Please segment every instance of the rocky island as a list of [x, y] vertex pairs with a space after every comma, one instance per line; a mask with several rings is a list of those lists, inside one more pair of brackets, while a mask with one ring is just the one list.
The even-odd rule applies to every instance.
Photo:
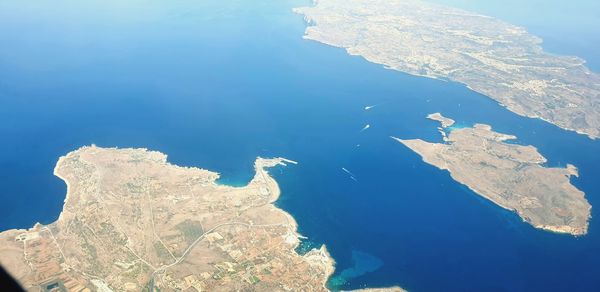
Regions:
[[273, 205], [280, 193], [277, 183], [267, 172], [267, 168], [295, 162], [281, 158], [271, 159], [258, 158], [255, 163], [256, 175], [246, 187], [233, 187], [217, 184], [218, 174], [204, 169], [176, 166], [169, 163], [165, 154], [144, 149], [122, 149], [91, 146], [82, 148], [60, 158], [54, 173], [67, 183], [67, 193], [63, 210], [56, 222], [46, 226], [39, 224], [28, 230], [10, 230], [0, 233], [0, 262], [27, 290], [44, 291], [59, 288], [71, 291], [294, 291], [327, 291], [326, 282], [334, 270], [334, 262], [323, 245], [300, 256], [295, 250], [299, 243], [296, 223], [290, 215]]
[[445, 117], [440, 113], [432, 113], [434, 114], [430, 114], [426, 117], [432, 120], [437, 121], [441, 123], [441, 128], [447, 128], [455, 124], [455, 121], [452, 119]]
[[[517, 139], [515, 136], [494, 132], [489, 125], [477, 124], [470, 128], [452, 129], [442, 143], [431, 143], [418, 139], [408, 140], [392, 137], [421, 156], [425, 162], [441, 169], [449, 171], [452, 178], [468, 187], [476, 193], [502, 207], [514, 211], [525, 221], [537, 228], [555, 232], [576, 235], [586, 235], [592, 207], [585, 198], [583, 193], [570, 183], [570, 177], [579, 175], [576, 167], [568, 164], [566, 168], [550, 168], [543, 165], [546, 160], [535, 147], [506, 143], [507, 140]], [[428, 116], [433, 120], [449, 120], [439, 114]], [[448, 131], [447, 124], [443, 128]]]
[[459, 82], [480, 93], [490, 97], [517, 114], [534, 118], [539, 118], [563, 128], [596, 138], [600, 137], [600, 75], [590, 71], [580, 58], [554, 55], [544, 52], [540, 45], [542, 40], [530, 34], [524, 29], [487, 16], [417, 0], [317, 0], [315, 6], [296, 8], [296, 12], [303, 15], [310, 26], [306, 30], [304, 38], [347, 49], [348, 54], [362, 56], [367, 60], [409, 74]]

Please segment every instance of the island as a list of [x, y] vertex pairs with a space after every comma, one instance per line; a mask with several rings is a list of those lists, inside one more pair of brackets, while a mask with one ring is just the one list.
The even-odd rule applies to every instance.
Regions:
[[[584, 193], [570, 183], [570, 177], [579, 175], [577, 168], [570, 164], [563, 168], [543, 166], [547, 160], [532, 146], [526, 146], [505, 142], [517, 138], [514, 136], [494, 132], [489, 125], [477, 124], [472, 127], [451, 129], [441, 126], [449, 133], [442, 143], [432, 143], [417, 139], [408, 140], [392, 137], [421, 156], [425, 162], [443, 170], [447, 170], [453, 179], [465, 185], [477, 194], [506, 209], [514, 211], [525, 221], [537, 228], [554, 232], [576, 235], [583, 235], [587, 233], [589, 219], [591, 215], [591, 206], [585, 198]], [[434, 120], [446, 120], [440, 114], [428, 117]]]
[[441, 128], [446, 128], [451, 126], [455, 124], [455, 122], [454, 120], [443, 116], [440, 112], [436, 113], [430, 114], [426, 117], [432, 120], [437, 121], [441, 123]]
[[[301, 255], [296, 252], [300, 237], [294, 218], [273, 204], [281, 193], [277, 184], [266, 169], [296, 162], [282, 158], [268, 159], [256, 158], [254, 178], [244, 188], [217, 184], [220, 174], [199, 168], [178, 166], [168, 163], [166, 154], [145, 149], [123, 149], [86, 146], [59, 158], [54, 174], [64, 180], [68, 188], [64, 207], [56, 222], [48, 225], [37, 224], [29, 230], [10, 230], [0, 233], [0, 263], [26, 290], [43, 291], [62, 288], [71, 291], [327, 291], [326, 282], [334, 270], [334, 262], [324, 246]], [[393, 287], [388, 291], [401, 291]]]
[[576, 57], [560, 56], [544, 52], [541, 46], [541, 39], [528, 33], [525, 29], [484, 15], [417, 0], [318, 0], [314, 6], [297, 8], [295, 12], [303, 15], [308, 24], [304, 38], [346, 49], [349, 54], [361, 56], [371, 62], [383, 65], [387, 68], [415, 75], [462, 83], [472, 90], [495, 100], [510, 110], [520, 115], [544, 120], [565, 129], [575, 131], [595, 139], [600, 137], [600, 75], [586, 68], [584, 60]]

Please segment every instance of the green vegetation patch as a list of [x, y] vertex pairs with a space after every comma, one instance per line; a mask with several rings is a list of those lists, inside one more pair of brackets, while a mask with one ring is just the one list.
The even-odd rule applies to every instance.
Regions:
[[163, 259], [165, 258], [169, 258], [171, 257], [169, 251], [164, 247], [162, 243], [157, 241], [157, 242], [154, 243], [154, 248], [158, 256]]
[[182, 234], [186, 242], [189, 244], [193, 243], [196, 239], [204, 233], [201, 223], [199, 221], [195, 221], [191, 220], [188, 219], [176, 225], [176, 227]]
[[259, 282], [260, 282], [260, 280], [257, 276], [253, 275], [252, 274], [249, 278], [251, 284], [255, 284]]

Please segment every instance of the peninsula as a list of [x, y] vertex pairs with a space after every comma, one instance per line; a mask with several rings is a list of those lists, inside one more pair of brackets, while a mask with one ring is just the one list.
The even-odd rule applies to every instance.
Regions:
[[277, 183], [267, 172], [267, 168], [295, 162], [281, 158], [271, 159], [258, 158], [255, 163], [255, 176], [246, 187], [233, 187], [217, 184], [218, 174], [204, 169], [176, 166], [169, 163], [165, 154], [144, 149], [122, 149], [91, 146], [81, 148], [60, 158], [55, 169], [55, 174], [67, 183], [67, 193], [63, 210], [56, 222], [46, 226], [39, 224], [28, 230], [10, 230], [0, 233], [0, 264], [28, 290], [43, 291], [59, 288], [73, 291], [327, 291], [326, 282], [334, 270], [334, 262], [324, 246], [301, 255], [294, 251], [300, 242], [296, 223], [290, 215], [273, 205], [280, 193]]
[[540, 45], [542, 40], [530, 34], [524, 29], [484, 15], [417, 0], [318, 0], [313, 7], [296, 8], [295, 12], [304, 15], [308, 25], [304, 38], [347, 49], [348, 54], [361, 56], [371, 62], [383, 65], [388, 68], [415, 75], [458, 82], [481, 94], [488, 96], [519, 115], [541, 119], [568, 130], [572, 130], [595, 139], [600, 137], [600, 76], [584, 66], [585, 61], [576, 57], [558, 56], [544, 52]]
[[[513, 136], [494, 132], [489, 125], [477, 124], [470, 128], [452, 129], [442, 143], [431, 143], [419, 139], [407, 140], [392, 137], [421, 156], [425, 162], [441, 169], [449, 171], [452, 178], [468, 187], [476, 193], [502, 207], [514, 211], [525, 221], [537, 228], [555, 232], [576, 235], [586, 235], [592, 207], [585, 198], [583, 193], [570, 183], [570, 177], [579, 175], [576, 166], [568, 165], [564, 168], [551, 168], [543, 166], [546, 160], [535, 147], [506, 143], [507, 140], [517, 139]], [[447, 121], [442, 115], [430, 115], [429, 119]], [[443, 130], [449, 130], [446, 125], [442, 125]]]

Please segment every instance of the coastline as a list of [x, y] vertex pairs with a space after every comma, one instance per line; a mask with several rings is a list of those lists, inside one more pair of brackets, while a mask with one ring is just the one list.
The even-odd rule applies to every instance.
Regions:
[[258, 179], [265, 179], [270, 186], [269, 188], [274, 190], [270, 197], [269, 204], [276, 210], [285, 216], [291, 229], [295, 237], [295, 243], [293, 247], [294, 253], [308, 261], [312, 264], [323, 266], [327, 276], [323, 284], [323, 288], [327, 290], [331, 290], [327, 287], [327, 283], [335, 271], [335, 261], [328, 251], [326, 245], [322, 244], [319, 248], [314, 248], [310, 250], [303, 255], [297, 254], [297, 249], [300, 244], [300, 239], [307, 238], [298, 232], [298, 224], [295, 218], [288, 212], [278, 207], [273, 204], [277, 201], [281, 194], [281, 190], [277, 181], [269, 174], [268, 169], [278, 166], [287, 166], [286, 162], [297, 166], [298, 162], [288, 159], [280, 157], [271, 159], [266, 159], [258, 157], [255, 163], [255, 176], [247, 186], [251, 186]]
[[56, 221], [52, 223], [50, 224], [52, 224], [61, 220], [61, 218], [66, 210], [66, 205], [69, 199], [69, 197], [72, 191], [72, 187], [69, 182], [65, 177], [60, 174], [59, 169], [59, 168], [64, 161], [68, 156], [71, 153], [69, 153], [65, 155], [60, 157], [59, 158], [55, 166], [53, 171], [53, 175], [57, 177], [63, 181], [65, 183], [66, 187], [65, 199], [63, 201], [63, 207]]
[[11, 236], [11, 234], [27, 234], [30, 232], [37, 232], [41, 227], [50, 226], [60, 226], [65, 224], [72, 212], [68, 210], [73, 199], [74, 185], [70, 182], [69, 175], [61, 171], [67, 160], [80, 153], [84, 153], [94, 156], [96, 148], [102, 151], [142, 151], [147, 154], [146, 159], [163, 166], [168, 167], [173, 167], [177, 169], [194, 170], [200, 170], [207, 171], [213, 185], [218, 189], [227, 188], [242, 189], [247, 188], [252, 189], [256, 186], [261, 194], [265, 187], [269, 196], [266, 205], [284, 217], [289, 233], [294, 238], [285, 237], [288, 244], [293, 242], [293, 245], [287, 247], [281, 246], [284, 248], [318, 270], [323, 271], [325, 276], [321, 283], [322, 287], [320, 289], [328, 290], [327, 283], [329, 279], [335, 271], [335, 260], [332, 258], [325, 245], [322, 245], [318, 248], [314, 248], [302, 255], [298, 254], [297, 249], [300, 243], [300, 238], [307, 238], [298, 233], [298, 224], [294, 217], [283, 209], [277, 207], [274, 203], [279, 198], [281, 191], [277, 182], [269, 173], [267, 169], [277, 166], [287, 166], [287, 164], [298, 164], [298, 162], [283, 158], [266, 159], [258, 157], [255, 162], [255, 176], [246, 186], [241, 188], [217, 184], [216, 181], [219, 177], [218, 173], [195, 167], [183, 167], [171, 164], [167, 160], [167, 155], [160, 152], [149, 150], [145, 148], [98, 148], [95, 145], [83, 146], [62, 156], [60, 156], [53, 170], [54, 175], [64, 181], [67, 187], [62, 209], [57, 220], [47, 225], [37, 223], [32, 227], [28, 229], [14, 229], [2, 231], [0, 235], [5, 236]]

